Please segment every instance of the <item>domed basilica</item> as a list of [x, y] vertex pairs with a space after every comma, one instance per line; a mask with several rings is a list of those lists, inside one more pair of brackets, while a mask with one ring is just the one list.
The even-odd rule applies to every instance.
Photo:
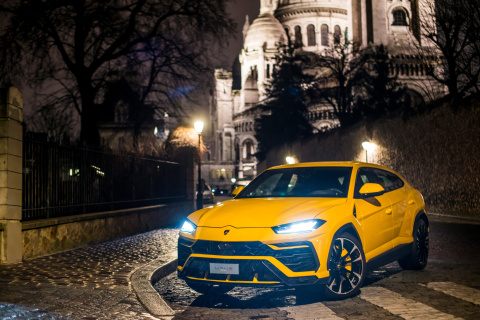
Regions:
[[[412, 103], [417, 104], [431, 100], [432, 84], [426, 73], [427, 67], [414, 53], [416, 48], [427, 43], [420, 35], [420, 22], [432, 15], [424, 9], [432, 0], [260, 0], [260, 11], [258, 17], [250, 24], [247, 16], [243, 30], [243, 47], [232, 71], [220, 69], [215, 70], [215, 87], [214, 100], [210, 115], [214, 130], [210, 146], [209, 160], [203, 163], [204, 179], [213, 187], [226, 188], [232, 185], [231, 179], [242, 180], [251, 180], [256, 174], [256, 161], [254, 155], [257, 149], [254, 128], [255, 118], [259, 116], [257, 104], [265, 98], [265, 85], [272, 75], [279, 46], [288, 42], [296, 44], [301, 50], [320, 53], [330, 46], [333, 38], [341, 37], [359, 43], [363, 46], [384, 44], [391, 56], [395, 57], [395, 64], [391, 70], [397, 77], [398, 81], [405, 85]], [[319, 103], [309, 106], [309, 118], [316, 131], [326, 131], [338, 126], [338, 121], [333, 114], [331, 106]]]

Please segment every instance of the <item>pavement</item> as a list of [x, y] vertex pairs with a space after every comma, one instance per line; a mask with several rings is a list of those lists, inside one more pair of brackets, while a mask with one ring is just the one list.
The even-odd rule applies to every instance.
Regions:
[[[172, 319], [175, 313], [151, 285], [172, 273], [176, 267], [176, 243], [179, 229], [167, 228], [86, 246], [76, 249], [9, 265], [0, 265], [0, 319], [154, 319]], [[431, 214], [431, 219], [455, 222], [455, 217]], [[472, 220], [468, 223], [479, 223], [479, 220]]]
[[178, 236], [178, 229], [158, 229], [150, 232], [87, 246], [64, 252], [9, 265], [0, 265], [0, 319], [156, 319], [170, 319], [169, 313], [173, 313], [151, 286], [151, 281], [160, 278], [163, 272], [171, 273], [175, 269], [176, 255], [176, 243]]

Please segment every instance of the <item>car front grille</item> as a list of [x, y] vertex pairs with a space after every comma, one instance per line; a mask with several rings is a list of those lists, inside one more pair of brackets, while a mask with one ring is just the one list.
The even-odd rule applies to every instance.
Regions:
[[[228, 281], [237, 281], [252, 282], [256, 281], [265, 282], [276, 282], [281, 283], [280, 279], [265, 266], [262, 260], [218, 259], [193, 257], [189, 262], [187, 267], [185, 269], [185, 276], [190, 278], [208, 280]], [[209, 273], [210, 267], [210, 263], [233, 264], [239, 264], [239, 275], [214, 274]]]
[[287, 267], [293, 272], [316, 271], [319, 266], [318, 259], [311, 243], [306, 241], [274, 244], [274, 246], [280, 249], [276, 250], [267, 245], [258, 241], [248, 242], [223, 242], [199, 240], [193, 243], [190, 239], [179, 238], [178, 249], [178, 265], [183, 266], [192, 253], [222, 256], [270, 256], [275, 258]]

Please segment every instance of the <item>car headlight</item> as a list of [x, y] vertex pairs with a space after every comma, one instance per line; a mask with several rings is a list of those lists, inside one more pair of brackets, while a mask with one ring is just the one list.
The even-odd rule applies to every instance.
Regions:
[[186, 233], [193, 233], [196, 229], [197, 226], [188, 220], [186, 220], [183, 225], [180, 231]]
[[311, 220], [307, 220], [296, 222], [281, 225], [272, 227], [273, 231], [278, 234], [284, 234], [305, 233], [312, 232], [324, 224], [326, 221], [318, 219], [313, 219]]

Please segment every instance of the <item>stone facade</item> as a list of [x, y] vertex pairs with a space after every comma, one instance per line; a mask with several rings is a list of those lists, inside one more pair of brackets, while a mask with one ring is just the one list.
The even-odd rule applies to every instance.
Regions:
[[480, 126], [480, 97], [464, 102], [465, 106], [456, 111], [452, 110], [449, 103], [445, 103], [432, 110], [406, 120], [400, 117], [381, 119], [371, 123], [361, 123], [356, 126], [327, 133], [318, 134], [307, 140], [294, 143], [272, 151], [264, 162], [259, 164], [259, 173], [269, 167], [285, 163], [285, 156], [294, 156], [301, 162], [326, 161], [366, 161], [366, 156], [362, 146], [363, 141], [373, 142], [376, 146], [374, 150], [368, 153], [368, 162], [387, 166], [404, 176], [413, 186], [421, 191], [427, 204], [427, 210], [433, 212], [469, 216], [480, 216]]
[[23, 131], [22, 123], [23, 119], [23, 95], [15, 86], [10, 88], [0, 89], [0, 263], [7, 262], [11, 263], [21, 261], [22, 257], [20, 240], [21, 236], [22, 196], [22, 159], [23, 155], [22, 151]]
[[[273, 74], [279, 46], [289, 43], [293, 43], [304, 51], [320, 53], [343, 39], [366, 46], [383, 44], [395, 62], [390, 71], [407, 89], [407, 95], [411, 105], [418, 105], [444, 95], [444, 88], [433, 84], [426, 71], [433, 67], [433, 59], [424, 62], [416, 53], [419, 47], [428, 47], [428, 42], [421, 37], [419, 30], [420, 21], [431, 19], [431, 15], [423, 9], [435, 7], [428, 4], [433, 0], [260, 0], [260, 11], [258, 17], [250, 23], [248, 17], [243, 28], [243, 46], [232, 72], [225, 70], [216, 70], [214, 101], [211, 114], [211, 120], [215, 129], [209, 148], [217, 150], [232, 150], [232, 138], [234, 147], [234, 156], [227, 159], [222, 153], [209, 159], [209, 168], [235, 168], [235, 179], [240, 180], [249, 180], [258, 174], [256, 159], [252, 155], [258, 151], [258, 143], [255, 137], [254, 119], [259, 117], [261, 112], [256, 106], [266, 98], [265, 89]], [[334, 115], [331, 106], [323, 101], [318, 101], [310, 104], [308, 118], [315, 131], [323, 132], [339, 127], [339, 122]]]

